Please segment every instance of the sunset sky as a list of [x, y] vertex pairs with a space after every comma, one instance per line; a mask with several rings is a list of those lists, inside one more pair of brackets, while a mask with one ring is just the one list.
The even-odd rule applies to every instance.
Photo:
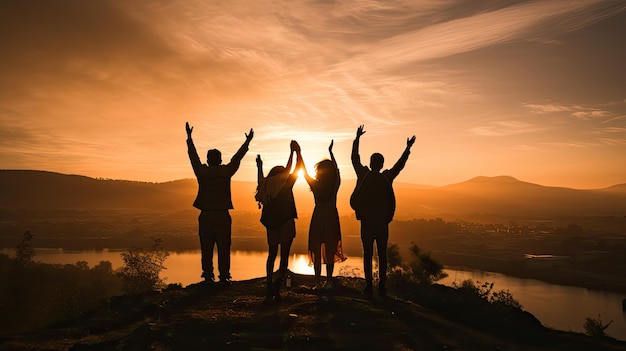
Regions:
[[326, 156], [332, 138], [343, 178], [355, 178], [350, 162], [350, 150], [357, 126], [366, 125], [361, 148], [364, 163], [372, 152], [381, 152], [386, 158], [385, 168], [390, 168], [406, 146], [406, 137], [417, 136], [409, 162], [396, 181], [432, 185], [446, 185], [479, 176], [508, 175], [537, 184], [581, 188], [599, 188], [626, 182], [626, 2], [587, 0], [497, 1], [429, 0], [299, 1], [134, 0], [130, 1], [84, 0], [4, 0], [0, 2], [0, 169], [34, 169], [106, 178], [159, 182], [194, 177], [186, 153], [185, 121], [194, 126], [194, 138], [203, 162], [208, 148], [219, 148], [226, 162], [246, 138], [244, 134], [253, 127], [256, 135], [235, 179], [256, 181], [254, 156], [261, 153], [267, 168], [286, 161], [291, 138], [299, 141], [309, 167]]

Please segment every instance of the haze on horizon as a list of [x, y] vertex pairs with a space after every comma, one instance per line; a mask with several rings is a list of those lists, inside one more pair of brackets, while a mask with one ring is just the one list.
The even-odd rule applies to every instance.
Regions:
[[331, 138], [343, 178], [355, 178], [350, 163], [350, 150], [357, 126], [364, 123], [366, 132], [361, 143], [361, 158], [366, 163], [372, 151], [384, 154], [389, 169], [404, 149], [407, 137], [417, 135], [410, 159], [398, 182], [444, 185], [480, 176], [509, 175], [532, 183], [579, 188], [599, 188], [626, 182], [626, 46], [622, 43], [626, 27], [626, 3], [614, 0], [477, 1], [445, 0], [277, 2], [271, 1], [140, 0], [129, 2], [102, 0], [80, 1], [9, 0], [0, 2], [0, 169], [36, 169], [98, 177], [159, 182], [194, 177], [186, 153], [184, 122], [194, 125], [194, 140], [203, 160], [208, 148], [219, 148], [227, 162], [244, 140], [244, 133], [254, 127], [255, 138], [234, 180], [256, 180], [254, 156], [261, 154], [267, 167], [285, 163], [291, 138], [299, 141], [310, 172], [314, 163], [326, 157]]

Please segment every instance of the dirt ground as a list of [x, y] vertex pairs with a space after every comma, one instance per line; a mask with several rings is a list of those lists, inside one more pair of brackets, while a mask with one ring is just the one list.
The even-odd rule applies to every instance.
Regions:
[[98, 310], [80, 320], [33, 333], [0, 337], [0, 349], [5, 350], [478, 350], [626, 350], [626, 343], [609, 340], [600, 340], [577, 334], [546, 330], [536, 337], [505, 338], [486, 331], [448, 320], [438, 313], [411, 302], [390, 296], [385, 298], [377, 296], [366, 298], [362, 293], [364, 281], [358, 278], [337, 277], [332, 291], [313, 289], [314, 277], [292, 274], [292, 288], [283, 288], [281, 301], [266, 302], [264, 278], [233, 282], [227, 286], [216, 284], [198, 284], [135, 296], [115, 298]]

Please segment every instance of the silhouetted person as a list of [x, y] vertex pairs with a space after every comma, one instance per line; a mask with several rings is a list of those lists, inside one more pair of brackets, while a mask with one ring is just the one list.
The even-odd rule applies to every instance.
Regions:
[[216, 149], [210, 149], [207, 153], [207, 164], [202, 164], [192, 140], [192, 128], [187, 121], [186, 126], [188, 152], [192, 167], [199, 185], [197, 196], [192, 206], [201, 210], [198, 220], [201, 249], [202, 278], [209, 283], [215, 280], [213, 270], [213, 254], [214, 246], [217, 245], [219, 278], [220, 282], [229, 283], [231, 279], [230, 268], [231, 226], [232, 221], [228, 210], [233, 209], [231, 194], [231, 178], [239, 168], [241, 160], [247, 152], [254, 133], [252, 128], [246, 135], [246, 140], [233, 156], [228, 164], [223, 165], [220, 151]]
[[314, 196], [315, 204], [309, 229], [308, 251], [310, 259], [313, 264], [317, 283], [315, 288], [320, 287], [322, 263], [326, 263], [326, 281], [322, 287], [328, 289], [332, 289], [332, 279], [335, 262], [342, 262], [346, 259], [342, 251], [340, 222], [336, 204], [337, 200], [337, 194], [341, 182], [339, 170], [332, 150], [333, 146], [332, 140], [329, 149], [330, 159], [322, 160], [315, 165], [315, 178], [311, 177], [304, 168], [305, 178]]
[[[295, 221], [297, 213], [292, 189], [297, 179], [297, 172], [302, 165], [299, 146], [296, 141], [291, 141], [290, 148], [290, 153], [286, 167], [280, 166], [273, 167], [265, 178], [263, 174], [263, 163], [260, 155], [257, 155], [256, 161], [258, 173], [258, 180], [257, 193], [255, 197], [262, 207], [261, 223], [267, 228], [268, 255], [266, 266], [266, 274], [267, 300], [280, 300], [280, 288], [283, 280], [286, 276], [290, 249], [294, 238], [296, 234]], [[274, 264], [278, 251], [280, 245], [280, 261], [277, 279], [273, 283]], [[294, 151], [297, 155], [296, 166], [291, 172], [293, 156]]]
[[352, 206], [355, 211], [357, 220], [361, 220], [361, 236], [364, 252], [364, 272], [367, 286], [364, 292], [367, 296], [372, 294], [372, 282], [373, 278], [372, 269], [373, 244], [376, 240], [379, 263], [379, 292], [381, 296], [386, 296], [387, 247], [389, 232], [388, 223], [392, 221], [396, 205], [395, 196], [392, 185], [393, 181], [404, 167], [410, 154], [410, 149], [415, 141], [415, 136], [407, 139], [407, 146], [400, 158], [391, 169], [382, 171], [384, 159], [380, 153], [375, 153], [371, 155], [369, 168], [361, 164], [359, 152], [359, 145], [360, 137], [365, 133], [363, 124], [357, 130], [352, 150], [352, 163], [357, 176], [357, 185], [350, 201]]

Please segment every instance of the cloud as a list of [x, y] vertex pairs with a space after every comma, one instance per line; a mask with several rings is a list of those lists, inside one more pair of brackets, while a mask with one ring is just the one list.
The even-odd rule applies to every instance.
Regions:
[[609, 146], [619, 146], [626, 145], [626, 138], [599, 138], [598, 140], [601, 144]]
[[519, 145], [515, 145], [508, 147], [509, 150], [522, 151], [535, 151], [540, 150], [538, 147], [525, 144], [517, 144]]
[[542, 104], [534, 103], [527, 103], [523, 104], [531, 113], [542, 114], [568, 112], [572, 116], [582, 120], [597, 119], [611, 116], [612, 112], [597, 108], [578, 105], [571, 105], [569, 106], [551, 102]]
[[626, 133], [626, 127], [606, 127], [602, 128], [596, 128], [595, 130], [599, 133]]
[[380, 67], [434, 59], [471, 51], [494, 45], [515, 41], [535, 39], [547, 35], [553, 35], [580, 29], [626, 9], [626, 5], [618, 2], [604, 2], [595, 0], [569, 1], [567, 6], [563, 6], [562, 0], [528, 2], [495, 10], [486, 10], [470, 16], [450, 20], [409, 31], [379, 42], [357, 59], [368, 61]]
[[473, 128], [469, 129], [470, 133], [480, 136], [507, 136], [526, 133], [535, 132], [542, 129], [533, 126], [527, 123], [516, 121], [498, 121], [492, 122], [487, 125]]
[[582, 119], [588, 119], [604, 117], [610, 116], [611, 114], [610, 112], [601, 110], [593, 109], [589, 110], [583, 111], [579, 111], [572, 113], [573, 116]]
[[525, 103], [524, 106], [533, 113], [544, 114], [548, 113], [561, 112], [572, 112], [572, 107], [554, 103], [537, 104], [535, 103]]
[[550, 146], [562, 149], [579, 148], [587, 148], [591, 146], [593, 146], [593, 144], [589, 142], [579, 142], [575, 141], [571, 142], [564, 141], [566, 142], [550, 142], [542, 143], [543, 145]]
[[[519, 119], [518, 102], [493, 100], [492, 96], [523, 96], [523, 86], [500, 81], [502, 76], [481, 62], [464, 63], [462, 59], [480, 60], [480, 53], [449, 61], [437, 59], [484, 49], [518, 49], [514, 44], [531, 42], [526, 48], [549, 47], [560, 52], [568, 43], [562, 34], [588, 26], [625, 9], [626, 4], [618, 1], [570, 0], [566, 5], [556, 0], [537, 1], [441, 0], [286, 1], [147, 0], [125, 1], [103, 0], [24, 1], [0, 0], [0, 50], [3, 62], [0, 66], [0, 145], [13, 156], [1, 159], [9, 165], [28, 163], [77, 169], [106, 169], [107, 173], [93, 175], [120, 178], [110, 173], [111, 169], [141, 172], [156, 177], [170, 177], [181, 162], [188, 169], [184, 155], [184, 121], [195, 124], [199, 150], [210, 144], [228, 153], [237, 149], [250, 126], [258, 132], [253, 145], [265, 154], [273, 151], [272, 141], [296, 138], [326, 153], [326, 145], [332, 137], [347, 156], [356, 125], [365, 124], [375, 148], [384, 148], [421, 128], [426, 142], [469, 132], [481, 136], [508, 136], [551, 130], [548, 118]], [[618, 108], [530, 102], [525, 107], [533, 114], [561, 113], [573, 116], [575, 121], [614, 121], [606, 126], [617, 127], [621, 117], [614, 117]], [[518, 140], [520, 149], [531, 148], [533, 142]], [[536, 75], [537, 84], [555, 77]], [[485, 114], [499, 112], [498, 122]], [[620, 136], [614, 128], [610, 135], [613, 140]], [[492, 95], [494, 86], [506, 88]], [[391, 147], [380, 152], [397, 152]]]

